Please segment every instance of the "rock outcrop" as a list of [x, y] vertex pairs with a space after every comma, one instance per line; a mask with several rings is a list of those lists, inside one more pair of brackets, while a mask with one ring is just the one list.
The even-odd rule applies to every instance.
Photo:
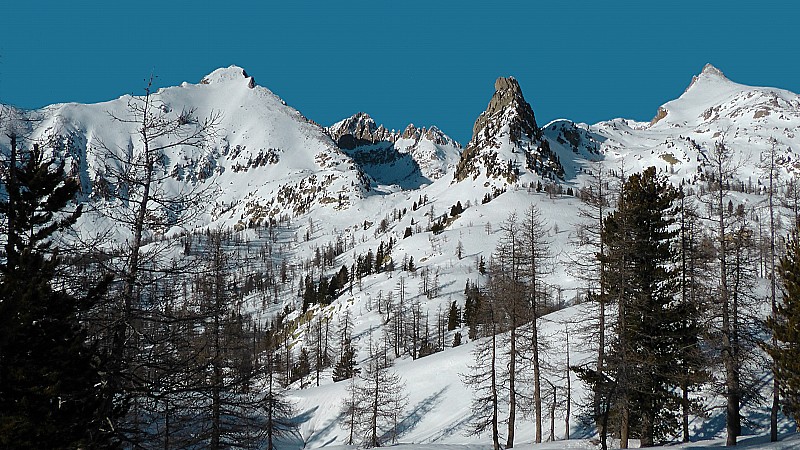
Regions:
[[542, 131], [537, 125], [534, 113], [529, 103], [525, 100], [518, 82], [514, 77], [499, 77], [495, 83], [495, 92], [486, 109], [475, 121], [472, 138], [462, 154], [455, 173], [455, 180], [459, 181], [483, 174], [490, 178], [501, 178], [513, 183], [517, 178], [523, 166], [543, 176], [548, 175], [563, 177], [563, 170], [555, 155], [551, 153], [542, 138]]
[[333, 125], [327, 131], [336, 144], [343, 149], [351, 150], [361, 146], [370, 145], [383, 141], [394, 142], [398, 135], [393, 131], [387, 130], [383, 125], [379, 126], [376, 123], [367, 113], [359, 112], [354, 115]]

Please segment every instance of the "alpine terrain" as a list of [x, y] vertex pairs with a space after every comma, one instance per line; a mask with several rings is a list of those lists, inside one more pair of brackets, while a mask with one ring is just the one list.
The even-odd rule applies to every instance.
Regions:
[[[431, 124], [391, 131], [361, 111], [325, 128], [301, 114], [239, 67], [219, 68], [201, 80], [96, 104], [55, 104], [36, 110], [1, 107], [3, 280], [26, 279], [23, 255], [39, 254], [55, 268], [45, 284], [75, 300], [74, 327], [92, 360], [94, 402], [66, 418], [41, 412], [68, 399], [54, 380], [37, 413], [0, 421], [0, 433], [43, 442], [18, 425], [37, 415], [43, 435], [84, 414], [89, 427], [65, 447], [119, 446], [125, 448], [349, 448], [391, 445], [421, 449], [536, 448], [612, 448], [678, 444], [677, 449], [738, 445], [745, 448], [789, 449], [800, 446], [796, 428], [800, 384], [779, 363], [781, 351], [800, 347], [792, 305], [791, 238], [800, 217], [800, 96], [787, 90], [739, 85], [708, 64], [677, 99], [656, 106], [650, 123], [618, 118], [591, 125], [562, 119], [539, 123], [516, 78], [501, 76], [465, 147]], [[34, 371], [38, 361], [9, 351], [48, 342], [27, 305], [15, 291], [3, 291], [0, 308], [1, 334], [0, 364]], [[77, 184], [66, 206], [44, 214], [56, 194], [44, 194], [35, 209], [43, 220], [21, 223], [22, 208], [38, 177], [25, 175], [37, 157], [43, 171], [58, 171]], [[13, 372], [3, 369], [0, 384], [20, 388], [0, 396], [3, 413], [34, 402]], [[63, 224], [42, 242], [36, 241], [49, 222]], [[785, 323], [795, 324], [794, 334], [779, 334]]]

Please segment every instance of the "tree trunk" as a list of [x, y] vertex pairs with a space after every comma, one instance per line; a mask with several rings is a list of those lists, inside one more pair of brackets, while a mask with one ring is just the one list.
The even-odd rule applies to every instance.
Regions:
[[[774, 206], [774, 199], [775, 163], [774, 159], [775, 155], [775, 144], [773, 143], [770, 153], [769, 182], [768, 188], [769, 192], [768, 200], [769, 204], [770, 234], [770, 268], [769, 268], [771, 307], [772, 319], [776, 320], [778, 314], [776, 288], [777, 279], [775, 258], [776, 254], [775, 244], [776, 236]], [[778, 425], [779, 397], [779, 383], [777, 373], [777, 368], [773, 360], [772, 368], [773, 376], [773, 383], [772, 402], [770, 416], [770, 441], [775, 443], [778, 439]], [[773, 334], [772, 341], [773, 349], [777, 346], [776, 340]]]
[[552, 402], [550, 408], [550, 441], [552, 442], [556, 440], [555, 435], [555, 414], [557, 398], [557, 394], [555, 386], [551, 384], [553, 391], [553, 397]]
[[[517, 331], [512, 322], [512, 328], [510, 332], [510, 349], [509, 372], [509, 412], [507, 428], [508, 435], [507, 436], [506, 448], [513, 448], [514, 444], [515, 427], [516, 399], [517, 396], [515, 388], [516, 356], [516, 347]], [[512, 314], [516, 314], [515, 310]]]
[[690, 403], [689, 401], [688, 384], [685, 378], [681, 383], [682, 396], [681, 401], [682, 425], [682, 442], [686, 443], [690, 442], [689, 429], [689, 411]]
[[565, 423], [565, 429], [564, 440], [570, 440], [570, 426], [571, 404], [571, 386], [570, 363], [569, 327], [565, 327], [566, 362], [566, 400]]
[[542, 411], [541, 388], [541, 378], [538, 345], [538, 325], [535, 313], [532, 322], [533, 330], [532, 328], [533, 340], [532, 352], [534, 384], [534, 398], [535, 420], [536, 429], [535, 434], [535, 443], [542, 443]]
[[626, 399], [623, 403], [622, 412], [621, 422], [620, 427], [620, 449], [627, 449], [629, 442], [629, 414], [630, 416], [629, 406]]
[[640, 447], [642, 448], [654, 446], [654, 408], [652, 404], [646, 405], [647, 410], [642, 415], [642, 419], [640, 441]]
[[492, 327], [492, 339], [491, 368], [491, 392], [493, 413], [492, 420], [492, 434], [494, 450], [500, 450], [498, 423], [498, 394], [496, 374], [496, 325], [493, 310], [491, 315]]
[[380, 394], [379, 372], [376, 368], [373, 381], [374, 383], [373, 389], [374, 387], [372, 402], [370, 429], [371, 433], [371, 443], [373, 447], [379, 447], [380, 445], [379, 438], [377, 434], [379, 400]]

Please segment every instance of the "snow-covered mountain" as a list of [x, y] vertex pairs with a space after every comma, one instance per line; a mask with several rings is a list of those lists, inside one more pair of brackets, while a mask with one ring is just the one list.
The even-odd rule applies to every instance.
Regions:
[[[432, 322], [454, 302], [463, 308], [466, 281], [483, 284], [485, 277], [478, 269], [481, 259], [489, 259], [501, 234], [499, 228], [508, 215], [536, 204], [542, 212], [556, 261], [547, 279], [554, 307], [565, 308], [548, 316], [544, 332], [553, 351], [543, 355], [550, 367], [564, 369], [564, 348], [571, 349], [572, 365], [592, 357], [590, 345], [580, 337], [589, 306], [579, 303], [583, 290], [570, 267], [575, 257], [581, 200], [566, 193], [586, 186], [590, 171], [601, 170], [630, 173], [654, 165], [674, 183], [698, 183], [707, 167], [709, 152], [722, 140], [734, 153], [739, 171], [734, 182], [754, 186], [734, 199], [751, 207], [763, 200], [758, 188], [765, 176], [760, 166], [761, 154], [775, 146], [786, 177], [800, 169], [800, 96], [781, 89], [743, 86], [727, 79], [719, 70], [708, 64], [680, 97], [661, 106], [652, 122], [638, 122], [619, 118], [591, 125], [557, 120], [540, 127], [515, 78], [498, 78], [486, 111], [476, 119], [471, 140], [464, 149], [435, 126], [420, 128], [410, 125], [401, 132], [383, 128], [363, 112], [323, 129], [256, 82], [243, 69], [233, 66], [213, 71], [199, 83], [161, 89], [156, 94], [165, 113], [174, 117], [192, 109], [199, 118], [222, 113], [217, 133], [202, 148], [182, 147], [170, 150], [163, 167], [168, 176], [162, 188], [179, 191], [185, 185], [208, 186], [216, 195], [194, 226], [201, 229], [212, 224], [234, 227], [250, 245], [261, 245], [264, 239], [257, 226], [283, 216], [289, 224], [282, 231], [280, 257], [290, 258], [291, 272], [330, 276], [342, 266], [353, 267], [358, 257], [393, 239], [391, 255], [394, 270], [368, 275], [351, 291], [342, 291], [330, 306], [312, 308], [307, 316], [300, 315], [296, 279], [270, 294], [268, 308], [261, 297], [248, 298], [248, 311], [268, 319], [276, 311], [295, 310], [287, 317], [307, 324], [315, 314], [336, 323], [346, 310], [354, 318], [353, 341], [363, 362], [371, 338], [379, 339], [387, 321], [379, 304], [402, 288], [407, 302], [418, 302]], [[458, 378], [471, 360], [472, 341], [452, 349], [455, 333], [468, 334], [464, 327], [437, 336], [445, 351], [420, 359], [400, 358], [394, 367], [409, 384], [415, 384], [401, 442], [482, 445], [487, 439], [465, 437], [470, 416], [469, 393]], [[30, 138], [60, 140], [73, 175], [81, 177], [85, 201], [105, 202], [100, 190], [107, 161], [101, 158], [103, 147], [121, 153], [139, 150], [134, 124], [117, 121], [110, 116], [127, 117], [129, 95], [94, 105], [61, 104], [26, 113], [40, 119], [31, 126]], [[346, 395], [346, 383], [333, 383], [328, 370], [320, 386], [291, 392], [301, 412], [301, 434], [285, 448], [343, 445], [346, 433], [338, 428], [340, 400]], [[309, 264], [319, 250], [333, 244], [345, 247], [329, 268]], [[579, 399], [586, 391], [573, 376], [572, 434], [590, 435], [577, 421]], [[711, 437], [721, 431], [699, 416], [691, 426], [700, 433]], [[300, 325], [292, 336], [292, 348], [301, 349], [308, 335]], [[528, 418], [518, 432], [518, 441], [531, 442], [532, 432]], [[413, 258], [417, 270], [402, 270], [400, 262]], [[563, 375], [549, 374], [555, 386], [563, 386]], [[720, 401], [713, 392], [703, 392], [709, 404]], [[755, 415], [750, 432], [758, 432], [759, 416]], [[537, 183], [559, 188], [538, 192]], [[1, 136], [0, 150], [7, 151], [8, 140]], [[565, 425], [561, 415], [555, 421], [561, 431]], [[458, 203], [464, 210], [450, 214]]]
[[695, 76], [683, 94], [677, 99], [660, 106], [655, 117], [648, 123], [617, 119], [590, 126], [578, 126], [595, 137], [590, 141], [583, 140], [583, 147], [596, 148], [596, 141], [603, 141], [599, 151], [609, 166], [626, 166], [626, 171], [634, 172], [649, 166], [655, 166], [669, 173], [673, 182], [688, 181], [698, 178], [708, 164], [709, 154], [717, 143], [724, 143], [732, 152], [739, 168], [739, 182], [756, 184], [759, 177], [759, 167], [762, 155], [774, 146], [778, 152], [777, 162], [787, 170], [795, 171], [799, 166], [796, 153], [800, 147], [800, 95], [780, 89], [744, 86], [727, 79], [720, 70], [708, 64], [699, 75]]
[[404, 189], [417, 188], [443, 176], [454, 166], [461, 152], [461, 146], [436, 127], [422, 128], [409, 124], [402, 133], [387, 129], [382, 125], [378, 126], [368, 114], [360, 112], [327, 128], [331, 137], [343, 151], [352, 157], [357, 164], [379, 184], [386, 185], [397, 185]]
[[[206, 206], [203, 222], [220, 220], [228, 224], [257, 224], [282, 215], [296, 216], [317, 208], [345, 210], [370, 191], [370, 182], [349, 157], [340, 150], [321, 127], [310, 121], [267, 89], [258, 85], [240, 67], [233, 66], [213, 71], [198, 84], [184, 83], [180, 86], [162, 89], [152, 94], [155, 104], [168, 120], [190, 111], [199, 119], [218, 116], [218, 123], [213, 132], [200, 147], [182, 146], [168, 149], [162, 169], [167, 176], [163, 188], [178, 191], [185, 185], [197, 185], [214, 190], [213, 201]], [[50, 106], [29, 114], [37, 119], [30, 133], [31, 140], [56, 140], [61, 142], [73, 174], [81, 177], [84, 196], [92, 201], [102, 201], [101, 185], [109, 163], [106, 152], [124, 153], [141, 151], [142, 142], [138, 139], [129, 104], [138, 100], [129, 95], [116, 100], [88, 105], [71, 103]]]

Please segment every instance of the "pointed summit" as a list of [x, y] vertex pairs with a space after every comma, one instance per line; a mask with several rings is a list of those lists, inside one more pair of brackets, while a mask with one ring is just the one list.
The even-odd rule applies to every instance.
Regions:
[[714, 66], [710, 63], [707, 63], [703, 68], [701, 74], [705, 74], [715, 76], [721, 77], [725, 78], [723, 72]]
[[493, 137], [500, 132], [503, 125], [509, 125], [510, 139], [517, 143], [524, 134], [530, 138], [540, 137], [541, 133], [537, 125], [533, 111], [530, 104], [526, 102], [519, 84], [514, 77], [499, 77], [495, 82], [495, 92], [487, 107], [486, 111], [479, 116], [474, 125], [472, 138], [469, 145], [479, 145], [484, 137]]
[[702, 79], [712, 81], [722, 81], [727, 82], [729, 81], [725, 76], [722, 71], [717, 68], [710, 63], [707, 63], [703, 68], [700, 74], [693, 77], [691, 82], [684, 92], [688, 92], [698, 81]]
[[486, 109], [477, 119], [474, 125], [472, 138], [463, 153], [456, 170], [455, 179], [460, 181], [470, 176], [476, 177], [484, 172], [487, 177], [502, 178], [515, 180], [520, 167], [537, 167], [537, 173], [539, 166], [533, 163], [536, 158], [531, 154], [537, 152], [542, 140], [542, 132], [536, 122], [534, 113], [530, 105], [525, 99], [519, 84], [514, 77], [500, 77], [495, 82], [495, 92]]
[[[738, 91], [739, 85], [731, 81], [724, 75], [722, 71], [711, 64], [707, 63], [699, 74], [694, 76], [682, 95], [677, 99], [669, 102], [659, 107], [656, 115], [650, 122], [651, 126], [661, 121], [668, 116], [673, 109], [684, 110], [693, 105], [700, 105], [704, 107], [703, 114], [706, 114], [705, 109], [716, 106], [720, 99], [724, 98], [731, 92]], [[712, 115], [710, 112], [706, 115]]]

